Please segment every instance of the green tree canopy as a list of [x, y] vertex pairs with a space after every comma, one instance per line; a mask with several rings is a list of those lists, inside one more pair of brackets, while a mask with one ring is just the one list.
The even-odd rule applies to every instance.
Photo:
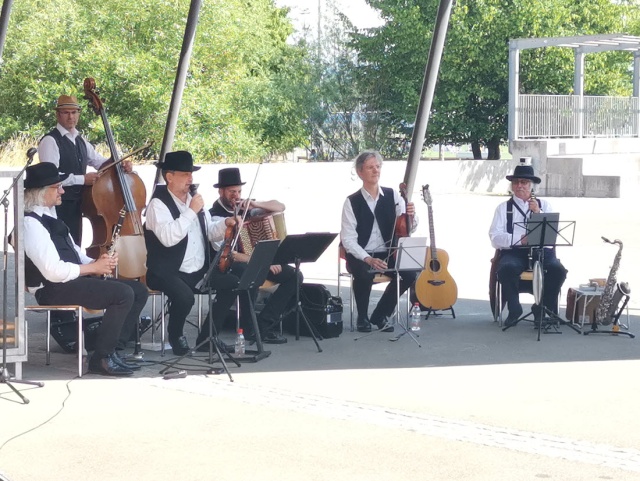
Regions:
[[[158, 148], [163, 134], [189, 7], [189, 0], [105, 0], [101, 2], [86, 0], [23, 0], [14, 3], [0, 75], [0, 142], [19, 133], [40, 136], [55, 125], [54, 104], [61, 92], [81, 97], [84, 77], [94, 77], [99, 88], [117, 141], [128, 147], [138, 146], [148, 140], [154, 140]], [[304, 102], [310, 76], [305, 47], [285, 42], [292, 30], [284, 9], [275, 8], [273, 0], [227, 0], [223, 2], [203, 2], [174, 147], [188, 149], [204, 161], [243, 162], [290, 150], [308, 139]], [[101, 122], [90, 111], [84, 110], [80, 125], [92, 140], [104, 140]]]
[[[499, 146], [507, 137], [508, 81], [508, 51], [510, 39], [518, 38], [586, 35], [606, 33], [638, 33], [638, 2], [613, 2], [609, 0], [592, 0], [587, 4], [580, 0], [458, 0], [453, 7], [427, 134], [427, 143], [472, 144], [477, 159], [481, 145], [488, 146], [489, 158], [499, 158]], [[386, 22], [385, 26], [355, 35], [353, 44], [360, 54], [360, 76], [376, 84], [366, 99], [368, 109], [385, 112], [399, 125], [410, 125], [414, 122], [439, 0], [368, 0], [369, 5], [379, 9]], [[548, 48], [523, 52], [521, 59], [521, 86], [525, 93], [571, 93], [573, 82], [573, 53], [570, 49]], [[589, 94], [630, 95], [630, 54], [616, 52], [587, 55], [585, 91]]]

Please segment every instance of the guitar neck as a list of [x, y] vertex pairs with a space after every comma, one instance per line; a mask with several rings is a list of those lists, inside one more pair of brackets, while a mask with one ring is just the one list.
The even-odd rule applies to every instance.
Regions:
[[428, 205], [429, 228], [431, 243], [431, 255], [432, 259], [437, 260], [437, 255], [436, 242], [434, 226], [433, 215], [433, 210], [431, 205]]

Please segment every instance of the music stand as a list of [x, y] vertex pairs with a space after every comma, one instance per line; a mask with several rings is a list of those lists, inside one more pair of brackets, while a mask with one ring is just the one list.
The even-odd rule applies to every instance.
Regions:
[[[537, 338], [539, 342], [543, 328], [545, 333], [561, 334], [557, 326], [564, 325], [568, 326], [580, 335], [580, 330], [546, 307], [544, 303], [544, 259], [546, 247], [572, 246], [575, 233], [575, 221], [559, 221], [559, 213], [532, 213], [531, 218], [526, 222], [514, 222], [514, 233], [515, 226], [519, 226], [525, 230], [527, 243], [523, 244], [520, 238], [511, 246], [518, 248], [526, 247], [532, 249], [532, 254], [535, 258], [533, 269], [533, 292], [535, 304], [539, 306], [538, 313], [534, 313], [533, 309], [528, 313], [502, 329], [504, 331], [516, 325], [522, 320], [528, 320], [528, 316], [533, 316], [538, 330]], [[554, 331], [548, 332], [552, 326]]]
[[255, 311], [255, 307], [251, 293], [251, 290], [260, 286], [264, 283], [269, 273], [270, 266], [274, 263], [274, 257], [280, 243], [280, 240], [265, 240], [257, 243], [241, 277], [237, 288], [238, 296], [242, 295], [246, 296], [257, 346], [257, 350], [246, 350], [244, 356], [236, 357], [239, 362], [257, 362], [269, 356], [272, 351], [265, 351], [263, 345]]
[[395, 322], [385, 324], [383, 327], [354, 339], [355, 341], [373, 334], [383, 332], [391, 326], [398, 325], [403, 331], [388, 340], [392, 341], [397, 341], [407, 333], [419, 348], [421, 345], [417, 338], [420, 334], [415, 334], [409, 330], [408, 319], [406, 325], [401, 324], [399, 308], [400, 300], [400, 272], [420, 272], [424, 270], [427, 250], [427, 237], [402, 237], [398, 239], [398, 246], [390, 248], [392, 253], [391, 258], [394, 250], [396, 254], [396, 261], [393, 268], [382, 270], [372, 270], [369, 272], [395, 273], [396, 291], [396, 305]]
[[[243, 291], [247, 296], [259, 351], [247, 351], [244, 356], [238, 358], [227, 352], [225, 354], [240, 368], [240, 361], [256, 362], [270, 355], [270, 351], [264, 351], [249, 290], [256, 285], [261, 285], [267, 277], [269, 267], [279, 244], [278, 240], [262, 241], [257, 244], [236, 289], [239, 296]], [[231, 382], [234, 382], [218, 345], [218, 334], [215, 329], [212, 316], [213, 290], [211, 282], [212, 276], [218, 265], [219, 255], [214, 258], [202, 280], [197, 283], [196, 290], [200, 293], [208, 292], [209, 308], [207, 319], [209, 330], [208, 337], [194, 347], [195, 352], [200, 347], [208, 343], [209, 351], [208, 364], [212, 364], [214, 348], [223, 367], [221, 372], [216, 368], [211, 368], [209, 373], [215, 373], [226, 372]], [[190, 355], [191, 351], [176, 359], [160, 372], [165, 378], [176, 377], [184, 377], [184, 371], [168, 371], [186, 357]]]
[[[33, 162], [33, 157], [37, 151], [35, 148], [30, 148], [27, 153], [28, 161], [22, 169], [16, 176], [7, 190], [5, 190], [0, 202], [3, 206], [4, 210], [3, 254], [3, 286], [2, 293], [3, 297], [2, 304], [2, 363], [0, 366], [0, 384], [6, 384], [14, 393], [18, 395], [24, 404], [29, 404], [29, 399], [13, 386], [13, 383], [29, 385], [40, 387], [44, 386], [43, 382], [21, 380], [17, 380], [12, 377], [7, 366], [7, 308], [8, 286], [8, 241], [9, 237], [8, 228], [8, 220], [9, 194], [15, 187], [18, 181], [22, 177], [27, 167]], [[17, 322], [14, 325], [14, 332], [17, 332]]]
[[[289, 235], [281, 242], [273, 262], [275, 264], [289, 264], [294, 263], [296, 279], [299, 279], [300, 265], [301, 262], [315, 262], [337, 236], [337, 233], [305, 233], [307, 234]], [[300, 317], [302, 317], [308, 328], [312, 338], [319, 352], [323, 352], [318, 342], [316, 331], [302, 310], [300, 300], [300, 285], [296, 280], [296, 340], [300, 339], [299, 330]]]

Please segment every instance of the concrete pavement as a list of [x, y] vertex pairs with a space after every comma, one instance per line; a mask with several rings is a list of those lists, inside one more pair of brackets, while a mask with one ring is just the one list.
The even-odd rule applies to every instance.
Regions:
[[[44, 315], [29, 314], [29, 361], [24, 367], [24, 378], [44, 380], [45, 388], [17, 387], [32, 401], [23, 406], [7, 386], [0, 385], [0, 472], [13, 481], [43, 480], [260, 479], [336, 479], [529, 480], [640, 479], [639, 356], [638, 339], [609, 335], [581, 336], [566, 327], [537, 341], [534, 329], [523, 323], [503, 333], [492, 321], [487, 298], [490, 249], [487, 233], [494, 206], [504, 198], [487, 195], [432, 191], [438, 246], [447, 250], [451, 259], [448, 269], [459, 286], [455, 320], [445, 315], [424, 321], [420, 337], [421, 349], [407, 336], [390, 343], [391, 335], [379, 333], [354, 341], [358, 334], [349, 332], [347, 305], [344, 312], [345, 332], [338, 338], [321, 341], [321, 354], [308, 337], [279, 346], [267, 346], [273, 355], [258, 363], [229, 368], [234, 382], [224, 375], [203, 375], [190, 366], [185, 379], [162, 380], [159, 365], [148, 365], [132, 379], [109, 379], [91, 375], [75, 380], [75, 358], [54, 347], [52, 366], [44, 366]], [[639, 289], [637, 268], [639, 255], [637, 203], [629, 199], [551, 199], [556, 209], [578, 224], [574, 246], [561, 249], [559, 255], [570, 271], [565, 289], [594, 277], [605, 277], [617, 249], [600, 241], [600, 234], [625, 241], [619, 277]], [[356, 181], [339, 182], [335, 173], [315, 165], [295, 170], [299, 185], [257, 192], [253, 197], [282, 199], [287, 205], [288, 232], [336, 231], [343, 196], [355, 189]], [[335, 291], [336, 252], [333, 245], [317, 264], [302, 266], [307, 281], [319, 280]], [[272, 186], [282, 177], [283, 165], [261, 173]], [[426, 207], [418, 204], [421, 224], [417, 235], [428, 235]], [[331, 215], [314, 215], [318, 199], [326, 199]], [[386, 163], [383, 172], [391, 178], [385, 185], [394, 185], [393, 176], [403, 169]], [[631, 310], [631, 330], [640, 333], [637, 311]], [[148, 361], [161, 361], [158, 353], [146, 352]], [[205, 191], [202, 179], [200, 191], [210, 200], [214, 193]], [[328, 186], [340, 195], [326, 197]], [[348, 303], [348, 290], [342, 289], [342, 298]], [[195, 340], [194, 328], [187, 335]]]

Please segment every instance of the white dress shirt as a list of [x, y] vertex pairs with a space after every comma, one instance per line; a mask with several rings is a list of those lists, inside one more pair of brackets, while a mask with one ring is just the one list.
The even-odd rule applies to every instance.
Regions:
[[[520, 240], [526, 233], [525, 224], [530, 216], [529, 202], [513, 196], [514, 205], [513, 210], [513, 234], [507, 233], [507, 201], [503, 202], [496, 208], [491, 226], [490, 225], [489, 235], [492, 246], [497, 249], [509, 249], [513, 245], [521, 245]], [[541, 204], [540, 208], [542, 212], [553, 212], [550, 203], [543, 199], [540, 199]], [[516, 204], [521, 209], [525, 216], [516, 208]]]
[[[374, 214], [374, 220], [371, 234], [367, 245], [363, 248], [358, 244], [357, 221], [349, 198], [347, 198], [343, 205], [340, 238], [342, 244], [347, 252], [362, 261], [372, 253], [377, 252], [386, 252], [390, 246], [386, 245], [379, 226]], [[384, 195], [382, 188], [378, 187], [378, 194], [375, 198], [368, 193], [363, 187], [360, 191], [373, 214], [379, 198]], [[396, 218], [401, 214], [406, 212], [405, 200], [393, 189]], [[414, 216], [411, 231], [414, 231], [417, 225], [417, 216]]]
[[[24, 247], [25, 253], [49, 282], [63, 283], [80, 277], [80, 268], [78, 264], [62, 261], [48, 231], [41, 222], [29, 216], [24, 216]], [[50, 217], [57, 218], [55, 207], [36, 206], [32, 211], [41, 217], [45, 215]], [[85, 255], [81, 248], [74, 244], [75, 249], [78, 254], [82, 264], [89, 264], [94, 260]], [[29, 288], [29, 292], [33, 293], [43, 286]]]
[[[183, 260], [179, 270], [186, 273], [196, 272], [203, 267], [205, 262], [204, 241], [197, 214], [189, 206], [192, 197], [188, 193], [186, 204], [168, 191], [176, 204], [180, 213], [179, 217], [174, 220], [168, 207], [158, 198], [152, 199], [147, 208], [146, 215], [146, 227], [153, 232], [161, 243], [166, 247], [174, 246], [188, 236], [187, 245]], [[208, 211], [204, 209], [208, 240], [214, 242], [223, 239], [226, 229], [224, 219], [213, 222]]]
[[[59, 168], [60, 158], [60, 153], [55, 139], [51, 135], [46, 135], [41, 140], [38, 147], [38, 151], [40, 162], [51, 162]], [[97, 171], [106, 160], [103, 156], [96, 152], [95, 148], [85, 138], [81, 137], [86, 146], [87, 152], [87, 165], [94, 167]], [[74, 185], [84, 185], [84, 175], [70, 174], [62, 183], [63, 187]], [[75, 139], [81, 134], [74, 128], [71, 132], [58, 123], [56, 127], [63, 137], [67, 137], [75, 146]], [[64, 174], [69, 173], [60, 172]]]

